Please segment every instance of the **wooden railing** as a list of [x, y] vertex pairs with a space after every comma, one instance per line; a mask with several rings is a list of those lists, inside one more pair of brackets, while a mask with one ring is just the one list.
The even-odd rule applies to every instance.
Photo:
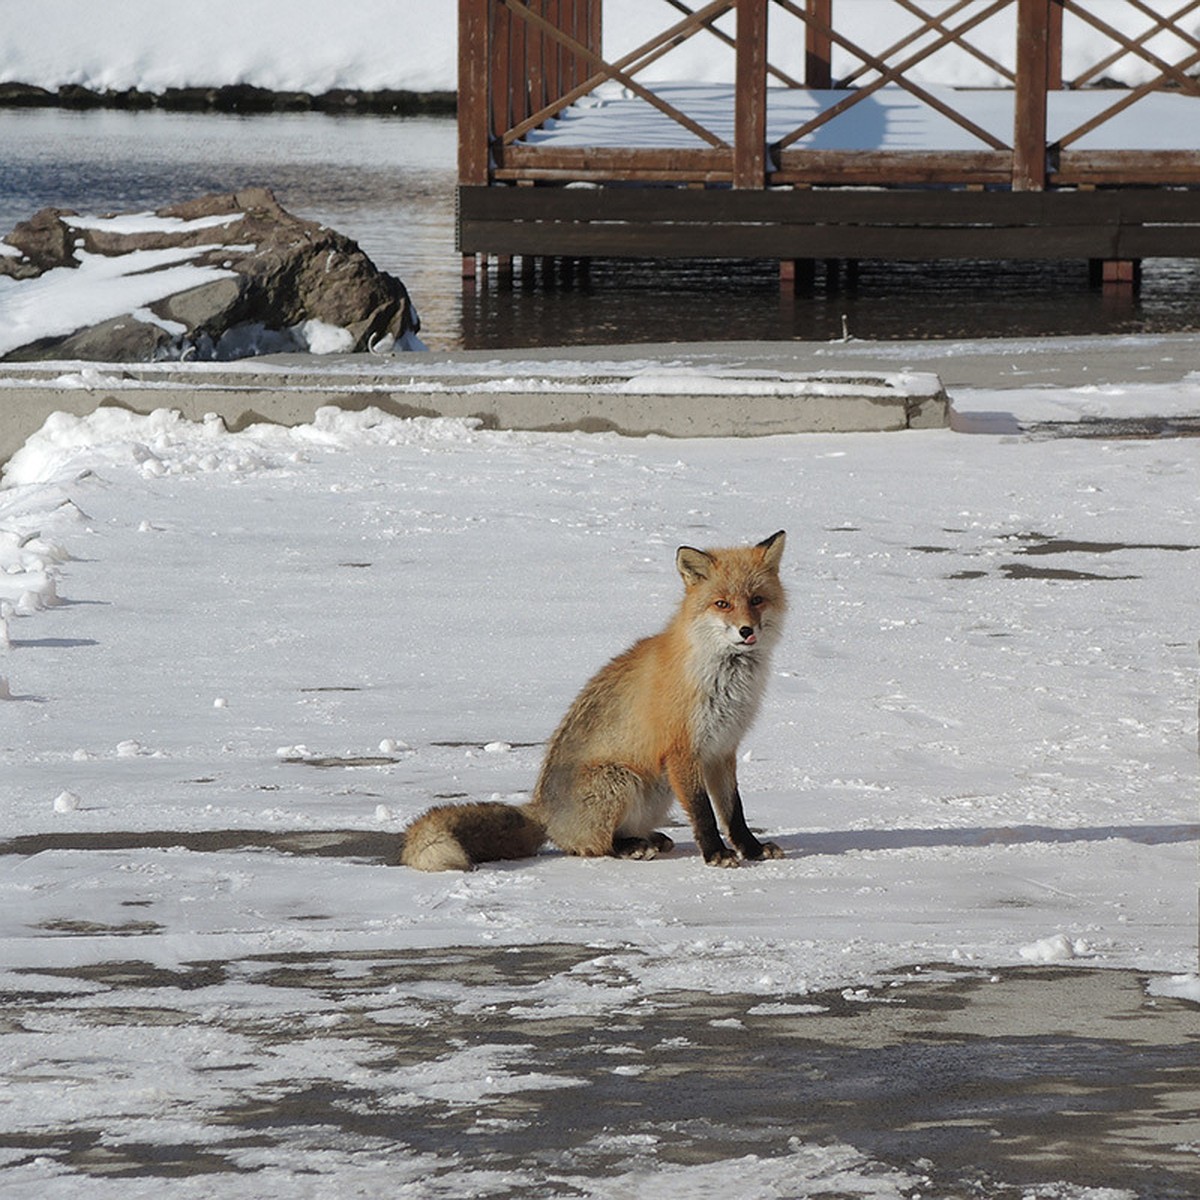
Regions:
[[[863, 36], [848, 34], [846, 16], [855, 6], [829, 0], [667, 0], [672, 20], [660, 33], [609, 62], [601, 45], [603, 0], [460, 0], [459, 174], [461, 184], [648, 180], [759, 189], [776, 184], [950, 184], [1006, 185], [1019, 192], [1090, 183], [1200, 183], [1200, 130], [1197, 149], [1155, 152], [1136, 148], [1098, 152], [1079, 148], [1081, 140], [1154, 90], [1166, 88], [1200, 97], [1200, 40], [1183, 27], [1200, 0], [1179, 0], [1164, 14], [1164, 0], [1125, 0], [1126, 12], [1146, 25], [1133, 35], [1097, 17], [1083, 0], [956, 0], [931, 12], [927, 0], [892, 0], [915, 20], [912, 30], [890, 45], [873, 51]], [[969, 150], [821, 151], [805, 144], [807, 138], [887, 87], [899, 88], [970, 135], [979, 146]], [[679, 148], [566, 148], [527, 142], [527, 134], [608, 80], [615, 81], [687, 132]], [[643, 73], [676, 47], [696, 36], [717, 37], [735, 52], [733, 136], [713, 130], [645, 85]], [[917, 69], [945, 50], [969, 56], [1013, 91], [1013, 125], [1006, 135], [983, 127], [946, 91], [920, 83]], [[1085, 88], [1126, 55], [1145, 63], [1148, 78], [1137, 86], [1105, 93], [1112, 101], [1053, 142], [1047, 136], [1048, 95], [1061, 88]], [[846, 92], [834, 103], [768, 144], [766, 130], [768, 83]], [[1063, 81], [1064, 38], [1084, 28], [1104, 36], [1113, 48], [1070, 80]], [[791, 36], [783, 26], [793, 27], [804, 48], [802, 80], [769, 60], [768, 34]], [[1001, 17], [1009, 22], [1013, 46], [1008, 61], [978, 44], [980, 27]], [[1182, 57], [1172, 63], [1150, 48], [1154, 39], [1166, 32], [1185, 48]], [[714, 23], [730, 12], [735, 18], [733, 35]], [[835, 59], [852, 66], [835, 78]]]
[[510, 143], [604, 81], [601, 41], [603, 0], [531, 0], [510, 4], [502, 0], [459, 0], [459, 173], [462, 184], [488, 183], [490, 146], [498, 135]]

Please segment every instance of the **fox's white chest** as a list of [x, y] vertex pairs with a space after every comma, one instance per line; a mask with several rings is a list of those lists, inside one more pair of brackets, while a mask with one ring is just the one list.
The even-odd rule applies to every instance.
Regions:
[[698, 657], [694, 665], [699, 688], [694, 730], [697, 749], [706, 754], [722, 755], [733, 752], [755, 716], [761, 700], [767, 675], [764, 655], [750, 653], [723, 653]]

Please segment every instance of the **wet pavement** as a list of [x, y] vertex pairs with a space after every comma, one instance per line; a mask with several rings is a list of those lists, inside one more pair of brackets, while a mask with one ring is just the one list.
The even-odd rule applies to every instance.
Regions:
[[[629, 986], [616, 957], [595, 947], [555, 946], [274, 955], [163, 968], [128, 956], [119, 961], [21, 972], [32, 986], [0, 996], [0, 1028], [9, 1034], [60, 1027], [147, 1039], [159, 1028], [184, 1047], [193, 1034], [229, 1034], [240, 1052], [197, 1068], [186, 1137], [167, 1124], [159, 1137], [115, 1133], [105, 1112], [79, 1109], [58, 1124], [30, 1120], [39, 1083], [29, 1066], [2, 1081], [16, 1105], [5, 1109], [0, 1148], [9, 1166], [50, 1161], [71, 1175], [140, 1178], [239, 1176], [260, 1168], [263, 1156], [302, 1164], [317, 1146], [420, 1155], [443, 1164], [439, 1195], [478, 1194], [453, 1188], [465, 1152], [472, 1171], [486, 1170], [492, 1196], [582, 1195], [582, 1181], [638, 1165], [647, 1169], [786, 1156], [800, 1146], [845, 1146], [918, 1184], [897, 1196], [999, 1198], [1080, 1194], [1057, 1187], [1117, 1189], [1145, 1200], [1181, 1200], [1195, 1196], [1200, 1170], [1200, 1011], [1189, 1001], [1150, 995], [1137, 972], [1049, 965], [986, 971], [931, 965], [901, 970], [869, 987], [796, 995], [644, 994]], [[582, 974], [612, 1000], [601, 1013], [552, 1002], [555, 982]], [[233, 983], [272, 998], [271, 1005], [197, 1003]], [[313, 1046], [354, 1069], [286, 1072], [291, 1052], [313, 1059]], [[255, 1076], [256, 1061], [285, 1064], [269, 1078]], [[44, 1087], [63, 1086], [47, 1069]], [[396, 1102], [397, 1081], [412, 1089]], [[213, 1091], [213, 1071], [229, 1085]]]

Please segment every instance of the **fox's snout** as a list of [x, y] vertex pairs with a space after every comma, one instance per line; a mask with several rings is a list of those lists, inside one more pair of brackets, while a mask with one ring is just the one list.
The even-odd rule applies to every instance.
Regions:
[[764, 631], [762, 621], [745, 614], [734, 615], [715, 613], [712, 628], [721, 640], [734, 648], [753, 647], [757, 645]]
[[737, 646], [753, 646], [757, 643], [760, 630], [756, 625], [746, 624], [739, 624], [735, 622], [725, 623], [724, 633], [730, 642]]

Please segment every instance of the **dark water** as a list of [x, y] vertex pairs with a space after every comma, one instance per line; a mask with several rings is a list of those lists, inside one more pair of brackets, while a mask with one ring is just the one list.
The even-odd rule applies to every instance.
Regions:
[[431, 349], [492, 348], [619, 342], [838, 338], [891, 339], [1185, 331], [1200, 329], [1200, 262], [1160, 259], [1146, 263], [1139, 297], [1114, 301], [1088, 286], [1086, 264], [975, 263], [861, 264], [855, 281], [819, 276], [814, 294], [784, 300], [771, 262], [668, 264], [601, 261], [585, 276], [500, 287], [493, 279], [464, 295], [454, 248], [455, 123], [445, 118], [340, 117], [309, 113], [246, 116], [155, 112], [0, 110], [0, 233], [47, 205], [97, 212], [146, 210], [209, 192], [265, 184], [292, 212], [329, 224], [357, 240], [379, 266], [403, 278], [424, 319], [423, 337]]

